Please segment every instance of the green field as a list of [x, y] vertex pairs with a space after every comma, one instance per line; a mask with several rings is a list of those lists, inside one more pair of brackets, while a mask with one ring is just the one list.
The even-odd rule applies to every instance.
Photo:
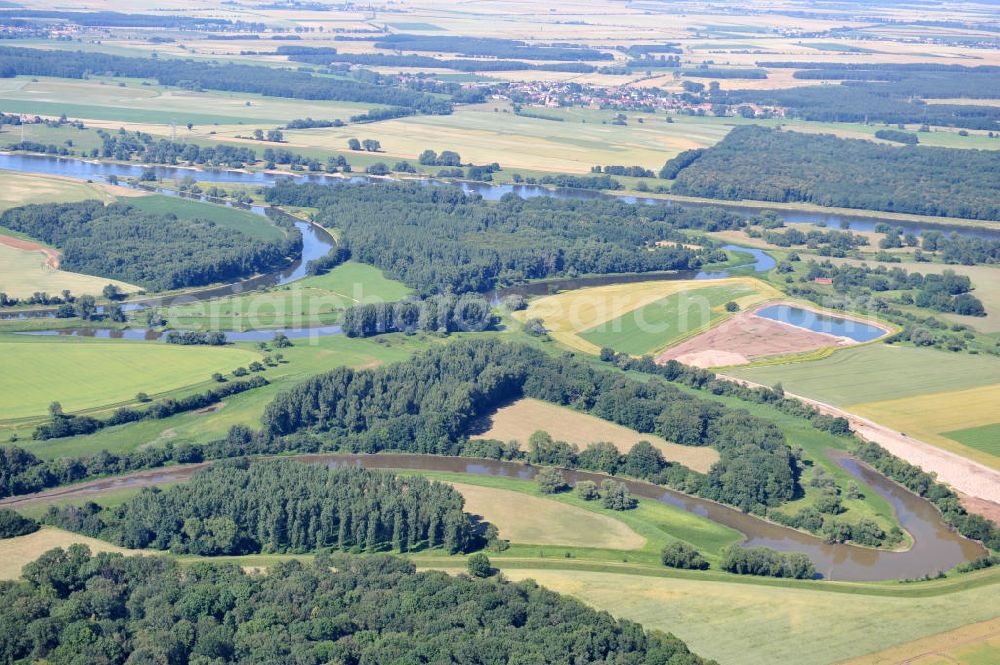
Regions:
[[212, 372], [228, 373], [259, 358], [259, 354], [247, 349], [208, 347], [184, 347], [155, 343], [116, 341], [60, 340], [6, 336], [0, 343], [0, 354], [4, 359], [4, 370], [0, 375], [0, 412], [5, 420], [44, 417], [51, 402], [59, 401], [67, 413], [134, 401], [136, 393], [142, 391], [152, 396], [187, 386], [209, 382]]
[[271, 290], [170, 307], [164, 312], [174, 327], [207, 327], [226, 330], [246, 330], [256, 328], [323, 325], [339, 321], [341, 310], [350, 305], [365, 302], [393, 302], [410, 295], [412, 291], [399, 282], [386, 278], [380, 270], [371, 266], [354, 262], [346, 262], [324, 275], [305, 278]]
[[977, 449], [1000, 458], [1000, 423], [947, 432], [943, 432], [942, 436], [953, 440], [970, 447]]
[[990, 586], [980, 586], [937, 595], [895, 597], [879, 594], [875, 587], [850, 593], [823, 583], [804, 583], [791, 588], [740, 582], [721, 582], [566, 569], [508, 567], [500, 566], [509, 579], [532, 579], [553, 590], [571, 594], [588, 604], [655, 629], [667, 631], [686, 641], [695, 653], [726, 663], [745, 665], [824, 665], [1000, 615], [995, 573]]
[[[365, 367], [401, 360], [432, 342], [421, 336], [407, 338], [400, 335], [392, 338], [352, 339], [341, 336], [322, 337], [315, 340], [295, 340], [295, 346], [280, 350], [286, 361], [262, 374], [269, 382], [268, 386], [225, 398], [222, 408], [210, 413], [185, 412], [161, 420], [149, 420], [103, 429], [92, 435], [44, 441], [29, 441], [31, 427], [22, 428], [17, 432], [24, 446], [42, 458], [84, 455], [103, 449], [119, 452], [131, 451], [143, 445], [163, 445], [171, 441], [175, 443], [183, 441], [203, 443], [224, 437], [232, 425], [238, 424], [257, 429], [265, 407], [277, 393], [290, 388], [310, 376], [342, 366]], [[195, 373], [195, 380], [208, 379], [213, 370], [206, 368]], [[148, 386], [137, 388], [126, 397], [131, 398], [136, 389], [152, 393]], [[229, 372], [241, 363], [235, 363], [224, 370]], [[203, 391], [208, 385], [197, 388]], [[124, 344], [116, 340], [115, 345]]]
[[741, 378], [767, 385], [781, 383], [788, 391], [840, 406], [915, 396], [927, 393], [953, 391], [993, 384], [1000, 381], [1000, 357], [962, 354], [919, 348], [875, 344], [842, 350], [825, 359], [798, 363], [732, 369], [729, 373]]
[[162, 195], [152, 195], [125, 199], [123, 202], [148, 213], [160, 215], [172, 214], [181, 219], [203, 219], [211, 221], [220, 227], [238, 231], [256, 239], [267, 240], [278, 238], [284, 235], [282, 230], [271, 222], [268, 218], [242, 209], [205, 203], [187, 199]]
[[671, 344], [695, 330], [702, 329], [726, 315], [722, 307], [726, 302], [756, 293], [750, 284], [737, 283], [722, 287], [709, 287], [677, 293], [600, 324], [579, 334], [583, 339], [600, 347], [610, 347], [618, 351], [636, 355], [651, 353]]

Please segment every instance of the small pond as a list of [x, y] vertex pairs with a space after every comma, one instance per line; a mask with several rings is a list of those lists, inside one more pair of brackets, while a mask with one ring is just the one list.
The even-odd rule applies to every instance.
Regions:
[[777, 321], [814, 332], [849, 338], [854, 341], [860, 343], [871, 341], [887, 335], [887, 330], [881, 327], [849, 318], [843, 318], [821, 314], [811, 310], [789, 305], [778, 304], [766, 307], [754, 312], [757, 316]]

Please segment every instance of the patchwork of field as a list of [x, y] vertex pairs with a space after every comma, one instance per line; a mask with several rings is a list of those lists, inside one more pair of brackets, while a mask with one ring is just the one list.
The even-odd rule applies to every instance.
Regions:
[[360, 303], [394, 302], [409, 295], [413, 292], [400, 282], [386, 278], [382, 272], [375, 267], [354, 262], [346, 262], [323, 275], [305, 278], [271, 290], [169, 307], [163, 311], [172, 326], [230, 330], [244, 330], [273, 327], [314, 326], [337, 322], [344, 307]]
[[[351, 137], [374, 138], [380, 141], [386, 158], [414, 158], [425, 149], [454, 150], [460, 153], [464, 162], [484, 163], [499, 162], [502, 167], [587, 174], [594, 164], [635, 164], [657, 170], [669, 159], [683, 150], [713, 145], [727, 135], [732, 127], [724, 124], [690, 123], [679, 117], [671, 124], [652, 114], [634, 114], [628, 126], [611, 125], [614, 112], [585, 111], [576, 115], [546, 108], [541, 113], [563, 118], [563, 122], [515, 115], [507, 103], [491, 103], [458, 108], [450, 116], [415, 116], [356, 127], [285, 131], [285, 138], [291, 148], [309, 147], [343, 151]], [[226, 132], [220, 132], [219, 138], [226, 138]]]
[[751, 278], [736, 277], [709, 281], [689, 280], [640, 282], [579, 289], [537, 299], [525, 310], [514, 314], [521, 321], [540, 317], [553, 338], [573, 348], [590, 353], [598, 353], [603, 345], [636, 355], [654, 352], [704, 329], [726, 317], [724, 304], [731, 300], [744, 309], [781, 296], [780, 292], [764, 282]]
[[1000, 451], [996, 429], [988, 427], [997, 423], [1000, 400], [1000, 359], [993, 356], [948, 353], [935, 350], [877, 344], [842, 350], [822, 360], [726, 370], [729, 374], [765, 385], [780, 383], [790, 392], [837, 406], [918, 439], [957, 453], [991, 467], [1000, 469]]
[[647, 540], [617, 519], [548, 499], [531, 496], [520, 492], [460, 483], [452, 483], [465, 499], [465, 512], [479, 516], [497, 527], [501, 537], [514, 543], [592, 547], [625, 550], [634, 550], [642, 547]]
[[97, 199], [108, 202], [114, 199], [101, 186], [75, 179], [57, 176], [24, 173], [0, 169], [0, 179], [4, 185], [0, 189], [0, 212], [15, 207], [40, 203], [63, 203], [93, 199]]
[[1000, 659], [1000, 619], [992, 619], [937, 634], [875, 653], [846, 661], [841, 665], [991, 665]]
[[183, 347], [158, 343], [96, 342], [79, 340], [51, 341], [41, 338], [29, 339], [8, 337], [0, 342], [0, 354], [4, 359], [5, 371], [0, 374], [0, 413], [4, 420], [10, 420], [45, 416], [50, 402], [59, 401], [67, 413], [134, 401], [137, 392], [144, 391], [151, 396], [189, 386], [210, 382], [213, 372], [229, 373], [260, 358], [259, 354], [245, 349], [226, 347]]
[[995, 585], [920, 597], [846, 593], [823, 589], [821, 584], [805, 584], [788, 587], [737, 582], [710, 582], [580, 570], [568, 570], [504, 568], [504, 575], [513, 580], [531, 579], [558, 592], [570, 594], [595, 607], [653, 628], [673, 633], [702, 656], [740, 665], [826, 665], [999, 616]]
[[525, 398], [499, 409], [489, 417], [488, 429], [471, 438], [515, 441], [525, 448], [531, 435], [537, 431], [545, 431], [555, 439], [583, 447], [591, 443], [611, 442], [624, 453], [639, 441], [648, 441], [662, 453], [667, 460], [678, 462], [705, 474], [720, 457], [713, 448], [685, 446], [669, 442], [653, 434], [644, 434], [588, 414], [540, 400]]
[[[207, 135], [200, 127], [205, 125], [224, 126], [276, 127], [293, 119], [309, 117], [331, 120], [338, 118], [345, 120], [380, 105], [345, 102], [330, 102], [277, 98], [248, 93], [198, 92], [145, 84], [137, 79], [120, 80], [91, 80], [83, 81], [72, 79], [18, 77], [0, 80], [0, 108], [7, 113], [25, 113], [54, 116], [65, 114], [72, 119], [97, 120], [169, 126], [176, 123], [179, 140], [191, 135]], [[185, 128], [188, 122], [195, 124], [194, 133]]]

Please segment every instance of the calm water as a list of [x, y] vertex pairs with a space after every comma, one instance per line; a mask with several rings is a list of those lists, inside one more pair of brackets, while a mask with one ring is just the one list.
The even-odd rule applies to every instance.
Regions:
[[[784, 551], [804, 552], [813, 560], [819, 573], [826, 579], [861, 581], [916, 578], [932, 575], [983, 555], [986, 551], [982, 546], [957, 534], [942, 521], [940, 514], [931, 504], [842, 453], [830, 456], [866, 487], [884, 497], [893, 506], [900, 524], [914, 537], [914, 546], [903, 552], [881, 551], [847, 545], [830, 545], [813, 536], [767, 522], [727, 506], [685, 495], [649, 483], [624, 480], [634, 495], [659, 501], [735, 529], [745, 535], [744, 546], [765, 546]], [[303, 462], [333, 466], [349, 465], [373, 468], [454, 472], [531, 480], [538, 469], [526, 464], [478, 459], [405, 454], [358, 455], [313, 454], [293, 456]], [[158, 485], [184, 481], [207, 463], [182, 467], [173, 467], [95, 481], [41, 494], [62, 496], [64, 500], [80, 500], [107, 490]], [[567, 481], [592, 480], [599, 483], [608, 476], [580, 471], [563, 471]], [[31, 495], [0, 500], [0, 505], [17, 505], [33, 502]]]
[[781, 322], [815, 332], [824, 333], [841, 337], [847, 337], [859, 343], [874, 340], [887, 335], [887, 331], [882, 328], [851, 319], [824, 315], [807, 309], [786, 305], [774, 305], [755, 311], [757, 316]]
[[[59, 175], [87, 179], [105, 179], [110, 176], [127, 177], [140, 177], [147, 167], [128, 164], [110, 164], [90, 162], [77, 159], [37, 155], [0, 153], [0, 169]], [[542, 186], [508, 184], [494, 185], [483, 183], [458, 183], [465, 191], [477, 193], [489, 200], [496, 200], [509, 193], [525, 198], [540, 196], [575, 199], [617, 198], [626, 202], [660, 205], [682, 205], [686, 207], [720, 207], [748, 216], [760, 214], [762, 209], [723, 202], [698, 203], [688, 202], [680, 204], [653, 198], [614, 195], [590, 190], [564, 189], [552, 190]], [[788, 224], [804, 223], [825, 225], [832, 229], [845, 228], [871, 232], [879, 222], [902, 228], [907, 233], [919, 233], [925, 230], [936, 230], [968, 236], [1000, 239], [1000, 230], [960, 227], [928, 222], [909, 222], [855, 215], [817, 212], [774, 210]], [[266, 186], [290, 177], [294, 182], [310, 182], [329, 183], [344, 182], [345, 178], [316, 173], [306, 173], [290, 176], [267, 173], [218, 170], [197, 170], [165, 166], [152, 166], [152, 171], [161, 179], [172, 180], [193, 176], [203, 182], [256, 184]], [[359, 175], [346, 179], [354, 182], [369, 180], [366, 176]], [[441, 184], [440, 181], [426, 180], [430, 184]]]

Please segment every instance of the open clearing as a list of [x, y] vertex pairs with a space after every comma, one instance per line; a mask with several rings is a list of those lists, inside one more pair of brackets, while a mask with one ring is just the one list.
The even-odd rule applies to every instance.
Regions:
[[501, 537], [515, 543], [576, 546], [628, 550], [640, 549], [647, 540], [621, 522], [608, 515], [602, 515], [554, 501], [513, 491], [459, 483], [452, 484], [466, 499], [464, 511], [482, 517], [499, 529]]
[[133, 401], [137, 392], [144, 391], [151, 396], [168, 391], [209, 381], [212, 372], [228, 373], [259, 358], [259, 354], [244, 349], [211, 347], [185, 347], [156, 343], [56, 341], [34, 339], [24, 340], [0, 340], [0, 354], [4, 359], [4, 372], [0, 373], [0, 413], [5, 420], [44, 416], [50, 403], [58, 400], [67, 413]]
[[0, 539], [0, 580], [13, 580], [18, 578], [24, 565], [33, 561], [46, 551], [58, 547], [64, 548], [77, 543], [87, 545], [92, 553], [103, 552], [116, 552], [126, 554], [135, 554], [139, 551], [121, 548], [101, 540], [50, 527], [42, 527], [39, 531], [23, 536], [7, 539]]
[[53, 267], [53, 250], [45, 249], [25, 249], [12, 246], [4, 241], [4, 236], [0, 236], [0, 291], [14, 297], [28, 297], [39, 291], [55, 294], [67, 289], [75, 295], [99, 295], [104, 287], [109, 283], [116, 284], [124, 293], [137, 292], [140, 287], [116, 280], [66, 271]]
[[992, 665], [1000, 659], [1000, 619], [993, 619], [955, 629], [844, 662], [840, 665]]
[[959, 354], [929, 349], [877, 344], [841, 350], [826, 358], [814, 361], [734, 369], [730, 373], [757, 383], [772, 385], [779, 382], [789, 391], [841, 406], [912, 397], [925, 394], [961, 390], [995, 384], [1000, 378], [1000, 359], [992, 356]]
[[705, 368], [745, 364], [760, 358], [804, 353], [834, 346], [843, 346], [853, 344], [850, 340], [793, 326], [758, 316], [753, 312], [743, 312], [709, 330], [670, 348], [657, 358], [658, 363], [674, 359], [685, 364]]
[[[573, 348], [590, 353], [598, 353], [605, 344], [617, 349], [616, 340], [620, 338], [646, 349], [661, 348], [685, 335], [692, 334], [724, 316], [720, 305], [713, 307], [710, 302], [734, 300], [744, 309], [781, 296], [779, 291], [755, 278], [735, 277], [706, 282], [699, 280], [657, 281], [617, 284], [573, 290], [538, 299], [530, 303], [528, 308], [514, 315], [521, 321], [540, 317], [554, 339]], [[607, 322], [614, 322], [622, 330], [618, 334], [611, 329], [595, 337], [594, 328]], [[659, 305], [654, 306], [660, 313], [655, 316], [643, 308], [664, 301], [672, 296], [678, 297], [666, 303], [667, 309]], [[708, 291], [711, 297], [702, 297], [702, 291]]]
[[745, 665], [823, 665], [854, 657], [972, 623], [1000, 617], [996, 584], [946, 594], [916, 598], [840, 593], [823, 590], [822, 583], [800, 585], [796, 588], [736, 582], [701, 581], [588, 571], [505, 568], [504, 575], [513, 580], [532, 579], [558, 592], [567, 593], [599, 609], [642, 623], [647, 628], [665, 630], [685, 641], [695, 653], [726, 663]]
[[703, 473], [707, 472], [713, 463], [720, 458], [713, 448], [685, 446], [669, 442], [652, 434], [643, 434], [600, 418], [565, 407], [530, 398], [524, 398], [499, 409], [489, 417], [489, 429], [472, 438], [493, 439], [504, 441], [516, 441], [525, 448], [532, 433], [541, 430], [548, 432], [553, 438], [583, 447], [591, 443], [602, 442], [612, 442], [622, 453], [627, 452], [636, 442], [645, 440], [661, 451], [665, 459], [678, 462]]

